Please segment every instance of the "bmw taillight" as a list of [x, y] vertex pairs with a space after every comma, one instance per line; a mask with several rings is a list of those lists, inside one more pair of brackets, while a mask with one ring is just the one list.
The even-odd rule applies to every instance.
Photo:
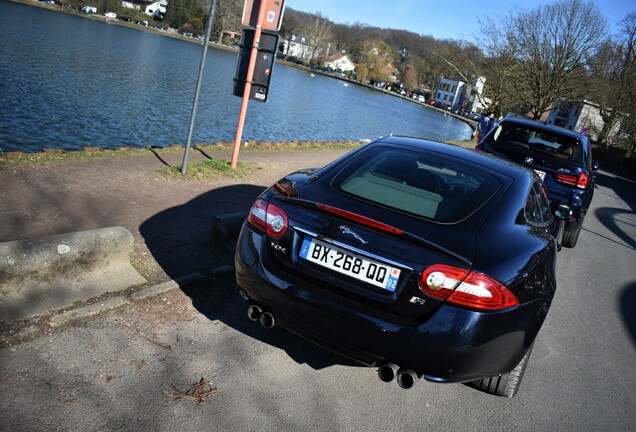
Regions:
[[560, 173], [555, 173], [554, 176], [555, 180], [559, 183], [568, 186], [576, 187], [581, 189], [585, 189], [589, 183], [590, 177], [589, 173], [582, 171], [578, 176]]
[[258, 199], [252, 207], [248, 216], [248, 222], [256, 228], [275, 238], [281, 238], [285, 233], [288, 226], [288, 218], [286, 212], [281, 208], [263, 199]]
[[481, 273], [473, 272], [447, 265], [437, 264], [429, 267], [423, 271], [420, 277], [420, 290], [429, 296], [455, 304], [479, 310], [500, 310], [518, 305], [519, 301], [507, 287], [499, 282]]

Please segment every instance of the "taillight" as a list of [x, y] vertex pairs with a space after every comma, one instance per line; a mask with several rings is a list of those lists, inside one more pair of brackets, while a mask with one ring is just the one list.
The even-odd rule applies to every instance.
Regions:
[[499, 282], [485, 275], [446, 265], [437, 264], [429, 267], [423, 271], [420, 277], [420, 289], [429, 296], [452, 303], [480, 310], [496, 310], [503, 309], [518, 305], [519, 301], [509, 289]]
[[248, 216], [248, 222], [256, 228], [275, 238], [281, 238], [285, 233], [288, 226], [288, 218], [286, 212], [281, 208], [263, 199], [258, 199], [252, 207]]
[[339, 217], [385, 232], [396, 235], [402, 235], [403, 231], [373, 219], [351, 212], [326, 205], [322, 204], [317, 204], [317, 207], [324, 211]]
[[582, 171], [578, 176], [574, 175], [565, 174], [559, 173], [555, 173], [554, 177], [557, 182], [568, 186], [577, 187], [581, 189], [585, 189], [589, 183], [590, 177], [589, 173]]

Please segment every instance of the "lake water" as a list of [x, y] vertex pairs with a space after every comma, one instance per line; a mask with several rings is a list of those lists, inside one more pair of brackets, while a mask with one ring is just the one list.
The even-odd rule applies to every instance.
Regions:
[[[151, 32], [0, 0], [0, 16], [4, 17], [0, 31], [0, 150], [33, 152], [46, 148], [77, 150], [87, 146], [106, 148], [164, 146], [186, 143], [202, 50], [202, 46]], [[265, 103], [250, 101], [243, 140], [273, 141], [342, 140], [371, 140], [391, 134], [415, 136], [438, 140], [470, 138], [471, 128], [464, 122], [399, 98], [352, 84], [345, 86], [343, 81], [276, 64], [273, 71], [269, 101]], [[209, 47], [207, 55], [192, 143], [234, 142], [241, 99], [231, 94], [237, 53]]]

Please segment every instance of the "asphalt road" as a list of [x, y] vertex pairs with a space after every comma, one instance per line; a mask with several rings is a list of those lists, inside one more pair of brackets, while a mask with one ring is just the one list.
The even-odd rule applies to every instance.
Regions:
[[[441, 385], [421, 381], [411, 390], [401, 390], [396, 383], [380, 383], [372, 369], [360, 367], [316, 347], [281, 329], [266, 330], [247, 320], [243, 301], [233, 291], [231, 273], [60, 328], [53, 328], [35, 339], [0, 349], [0, 429], [5, 431], [62, 430], [226, 431], [297, 430], [380, 431], [405, 430], [462, 431], [558, 430], [569, 431], [636, 431], [636, 182], [600, 171], [593, 202], [576, 249], [564, 249], [558, 256], [558, 290], [546, 322], [538, 336], [519, 395], [511, 400], [487, 395], [465, 385]], [[177, 389], [184, 393], [203, 377], [219, 391], [199, 394], [208, 398], [199, 403], [169, 395]]]

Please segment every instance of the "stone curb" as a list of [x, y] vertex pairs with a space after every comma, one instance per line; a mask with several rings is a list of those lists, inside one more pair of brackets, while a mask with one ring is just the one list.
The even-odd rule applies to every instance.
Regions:
[[[48, 322], [53, 327], [58, 327], [76, 320], [93, 316], [106, 311], [112, 310], [131, 303], [158, 295], [166, 293], [176, 288], [205, 279], [209, 277], [226, 273], [233, 271], [233, 266], [225, 265], [211, 270], [207, 274], [197, 273], [193, 273], [178, 279], [169, 281], [145, 288], [128, 295], [121, 295], [93, 304], [81, 307], [54, 315]], [[22, 329], [13, 335], [0, 337], [0, 344], [12, 339], [28, 337], [29, 335], [37, 333], [41, 328], [37, 325], [33, 325]]]
[[82, 307], [56, 315], [49, 320], [51, 326], [55, 327], [78, 319], [92, 316], [105, 311], [115, 309], [121, 306], [168, 292], [172, 290], [207, 278], [208, 277], [229, 272], [233, 270], [233, 266], [225, 265], [212, 270], [206, 275], [199, 273], [193, 273], [180, 278], [145, 288], [130, 295], [122, 295], [111, 298], [103, 302]]
[[0, 317], [8, 322], [34, 317], [79, 301], [86, 301], [110, 291], [115, 292], [147, 282], [132, 266], [130, 260], [134, 243], [133, 235], [126, 228], [116, 226], [105, 228], [54, 235], [36, 239], [20, 240], [0, 243]]

